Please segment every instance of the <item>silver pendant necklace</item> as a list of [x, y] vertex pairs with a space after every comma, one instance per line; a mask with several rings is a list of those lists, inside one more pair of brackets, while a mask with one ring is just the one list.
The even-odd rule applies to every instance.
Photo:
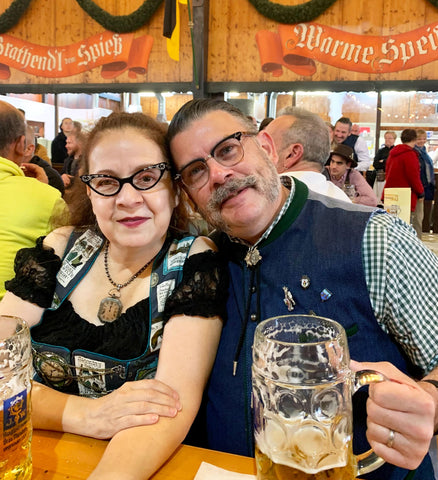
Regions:
[[150, 260], [126, 282], [123, 284], [117, 284], [110, 276], [108, 265], [108, 256], [109, 242], [107, 241], [105, 245], [104, 256], [104, 266], [106, 275], [109, 281], [114, 287], [108, 292], [108, 296], [101, 300], [97, 315], [100, 321], [105, 323], [108, 322], [112, 322], [119, 318], [122, 312], [123, 306], [120, 297], [120, 290], [128, 285], [140, 275], [151, 263], [155, 257]]

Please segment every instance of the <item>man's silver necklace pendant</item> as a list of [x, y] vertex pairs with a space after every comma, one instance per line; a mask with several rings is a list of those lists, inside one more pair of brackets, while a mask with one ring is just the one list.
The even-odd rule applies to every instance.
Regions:
[[262, 257], [256, 245], [252, 246], [248, 250], [244, 259], [248, 268], [255, 267], [262, 259]]
[[104, 266], [106, 275], [109, 281], [114, 286], [108, 291], [108, 296], [101, 300], [97, 316], [102, 323], [111, 323], [119, 318], [123, 309], [123, 305], [120, 299], [120, 290], [128, 285], [140, 275], [151, 263], [155, 257], [150, 260], [126, 282], [123, 284], [117, 284], [112, 278], [109, 272], [108, 263], [108, 256], [109, 242], [106, 242], [104, 253]]

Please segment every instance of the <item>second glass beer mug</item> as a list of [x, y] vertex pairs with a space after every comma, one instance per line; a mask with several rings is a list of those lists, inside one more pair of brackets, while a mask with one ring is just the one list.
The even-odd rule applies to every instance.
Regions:
[[357, 458], [352, 451], [352, 395], [360, 386], [385, 380], [382, 374], [370, 370], [354, 373], [349, 368], [350, 359], [345, 331], [337, 322], [321, 317], [301, 315], [286, 315], [265, 320], [257, 326], [254, 339], [252, 375], [257, 474], [258, 480], [309, 480], [313, 479], [352, 480], [358, 475], [367, 473], [381, 466], [383, 461], [371, 450]]
[[30, 403], [32, 364], [31, 343], [29, 329], [26, 323], [20, 318], [9, 316], [0, 316], [0, 451], [0, 479], [5, 480], [30, 480], [32, 475], [31, 442], [32, 433]]

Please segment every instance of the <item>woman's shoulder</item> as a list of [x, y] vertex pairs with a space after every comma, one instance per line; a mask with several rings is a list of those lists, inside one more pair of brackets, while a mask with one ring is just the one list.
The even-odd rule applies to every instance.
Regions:
[[215, 243], [209, 238], [204, 236], [200, 236], [196, 238], [195, 239], [189, 252], [189, 256], [207, 251], [217, 251], [217, 247]]
[[58, 256], [62, 258], [64, 252], [68, 241], [72, 232], [73, 232], [74, 228], [73, 226], [65, 226], [56, 229], [49, 233], [44, 240], [44, 246], [53, 248]]

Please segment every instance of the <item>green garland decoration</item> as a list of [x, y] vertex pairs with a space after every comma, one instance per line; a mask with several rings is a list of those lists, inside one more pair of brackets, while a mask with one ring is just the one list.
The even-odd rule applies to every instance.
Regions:
[[248, 0], [256, 9], [261, 14], [266, 17], [279, 23], [288, 24], [292, 24], [308, 22], [316, 18], [326, 11], [326, 10], [338, 0], [311, 0], [299, 5], [289, 6], [283, 5], [266, 0]]
[[163, 0], [145, 0], [143, 4], [135, 11], [128, 15], [115, 16], [110, 14], [94, 3], [94, 0], [76, 0], [80, 7], [91, 17], [98, 23], [107, 30], [118, 33], [125, 33], [132, 32], [140, 28], [147, 23], [161, 4]]
[[31, 0], [14, 0], [11, 4], [0, 16], [0, 34], [5, 33], [16, 25], [29, 6]]
[[[143, 4], [135, 11], [128, 15], [116, 16], [110, 14], [95, 4], [93, 0], [76, 0], [80, 7], [91, 17], [98, 23], [106, 29], [118, 33], [125, 33], [132, 32], [140, 28], [147, 23], [164, 0], [145, 0]], [[311, 21], [326, 11], [337, 0], [311, 0], [299, 5], [290, 6], [278, 4], [269, 0], [248, 0], [256, 9], [259, 13], [266, 17], [279, 23], [292, 24]], [[11, 4], [0, 16], [0, 34], [5, 33], [16, 25], [28, 8], [32, 0], [13, 0]], [[438, 0], [426, 0], [435, 7], [438, 8]]]

